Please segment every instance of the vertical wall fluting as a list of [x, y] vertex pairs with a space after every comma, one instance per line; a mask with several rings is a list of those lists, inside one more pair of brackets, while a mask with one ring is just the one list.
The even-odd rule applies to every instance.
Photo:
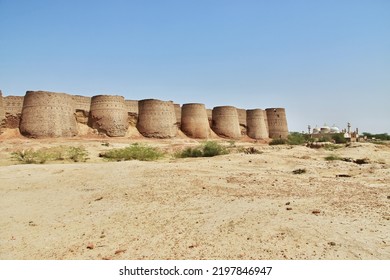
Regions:
[[163, 138], [168, 138], [175, 137], [178, 131], [177, 122], [174, 105], [172, 101], [164, 101], [152, 99], [139, 100], [139, 113], [137, 127], [138, 131], [145, 137]]
[[194, 103], [190, 103], [182, 105], [181, 122], [181, 130], [188, 136], [192, 138], [197, 138], [204, 139], [210, 137], [210, 128], [207, 114], [206, 109], [204, 104]]
[[89, 121], [92, 128], [96, 129], [100, 132], [112, 137], [122, 137], [126, 134], [128, 127], [128, 115], [124, 97], [120, 96], [102, 95], [92, 96], [91, 103], [90, 116]]
[[252, 110], [247, 110], [247, 116], [246, 114], [247, 122], [247, 134], [250, 138], [257, 139], [265, 139], [269, 137], [269, 136], [266, 123], [266, 116], [265, 118], [266, 113], [264, 110], [258, 109], [254, 109]]
[[274, 139], [283, 138], [283, 139], [287, 138], [288, 134], [288, 128], [286, 115], [285, 110], [284, 108], [267, 108], [266, 111], [269, 133], [269, 137]]
[[238, 116], [236, 108], [231, 106], [221, 106], [217, 107], [214, 107], [212, 113], [212, 128], [214, 132], [218, 135], [222, 137], [237, 139], [241, 137], [241, 132], [239, 124]]
[[74, 113], [75, 111], [74, 102], [71, 96], [67, 94], [42, 91], [27, 91], [24, 99], [20, 127], [20, 131], [23, 135], [31, 137], [69, 137], [77, 135], [77, 127]]

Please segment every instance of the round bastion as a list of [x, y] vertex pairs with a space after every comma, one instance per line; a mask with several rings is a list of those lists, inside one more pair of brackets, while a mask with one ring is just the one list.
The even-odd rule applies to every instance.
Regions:
[[257, 139], [265, 139], [269, 137], [269, 136], [266, 123], [266, 113], [264, 110], [260, 109], [255, 109], [251, 110], [247, 110], [246, 119], [247, 117], [247, 134], [250, 138]]
[[210, 136], [210, 128], [207, 114], [206, 109], [204, 104], [196, 103], [190, 103], [182, 105], [181, 120], [181, 130], [189, 137], [194, 138], [205, 139]]
[[267, 119], [268, 123], [269, 137], [275, 139], [280, 139], [278, 138], [286, 139], [289, 133], [288, 131], [287, 120], [285, 110], [284, 108], [267, 108], [266, 111]]
[[24, 99], [20, 127], [20, 131], [22, 135], [30, 137], [71, 137], [77, 135], [77, 127], [74, 112], [75, 111], [74, 102], [70, 94], [41, 91], [27, 91]]
[[160, 138], [171, 138], [176, 136], [178, 131], [177, 122], [174, 105], [172, 101], [163, 101], [155, 99], [145, 99], [139, 101], [139, 113], [137, 127], [138, 131], [145, 137]]
[[122, 137], [126, 134], [128, 127], [128, 115], [124, 97], [115, 95], [98, 95], [92, 97], [91, 102], [90, 117], [89, 119], [91, 127], [98, 130], [100, 132], [112, 137]]
[[239, 139], [241, 137], [241, 133], [237, 111], [235, 107], [231, 106], [219, 106], [213, 108], [212, 115], [212, 130], [218, 135], [222, 137], [235, 139]]

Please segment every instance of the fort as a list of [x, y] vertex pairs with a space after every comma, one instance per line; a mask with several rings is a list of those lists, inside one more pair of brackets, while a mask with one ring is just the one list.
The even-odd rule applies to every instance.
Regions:
[[264, 139], [288, 138], [288, 130], [286, 113], [284, 108], [246, 109], [237, 108], [232, 106], [218, 106], [208, 110], [204, 104], [197, 103], [179, 104], [173, 102], [154, 99], [134, 100], [125, 100], [123, 96], [113, 95], [98, 95], [91, 97], [44, 91], [27, 91], [25, 96], [4, 96], [0, 90], [0, 131], [5, 128], [17, 128], [23, 136], [34, 138], [49, 137], [69, 137], [85, 135], [85, 130], [92, 134], [103, 135], [110, 137], [125, 137], [129, 129], [136, 129], [142, 137], [155, 138], [171, 138], [181, 135], [198, 139], [207, 139], [213, 137], [220, 137], [230, 139], [239, 139], [246, 137], [257, 140]]

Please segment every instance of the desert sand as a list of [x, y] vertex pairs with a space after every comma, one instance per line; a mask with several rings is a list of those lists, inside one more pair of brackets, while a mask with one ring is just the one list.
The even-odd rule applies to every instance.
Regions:
[[[239, 147], [255, 147], [262, 154], [246, 154], [232, 147], [231, 154], [210, 158], [197, 158], [177, 159], [169, 156], [153, 162], [130, 161], [122, 162], [108, 162], [98, 157], [99, 152], [141, 141], [170, 152], [189, 146], [196, 145], [202, 141], [181, 138], [167, 140], [88, 138], [61, 139], [30, 139], [21, 137], [15, 132], [9, 131], [0, 137], [0, 259], [248, 259], [369, 259], [390, 260], [390, 146], [367, 143], [357, 143], [332, 151], [301, 146], [270, 146], [266, 144], [243, 141], [229, 143], [225, 140], [219, 140], [222, 144]], [[21, 149], [57, 146], [58, 145], [85, 146], [91, 159], [84, 163], [21, 164], [12, 160], [9, 153]], [[371, 162], [361, 165], [351, 162], [323, 160], [330, 154], [356, 159], [368, 158]], [[293, 174], [295, 169], [305, 169], [307, 173]], [[102, 146], [102, 142], [110, 142], [110, 147]], [[337, 177], [344, 174], [351, 177]]]

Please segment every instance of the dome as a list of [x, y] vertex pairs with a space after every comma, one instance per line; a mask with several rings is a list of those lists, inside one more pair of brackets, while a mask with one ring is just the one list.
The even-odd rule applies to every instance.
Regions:
[[321, 130], [317, 127], [316, 127], [314, 128], [313, 129], [313, 134], [318, 134], [320, 131]]
[[320, 132], [324, 134], [329, 133], [330, 133], [330, 127], [325, 124], [325, 125], [320, 128]]
[[339, 133], [340, 131], [340, 129], [334, 125], [330, 128], [330, 132], [333, 133]]

